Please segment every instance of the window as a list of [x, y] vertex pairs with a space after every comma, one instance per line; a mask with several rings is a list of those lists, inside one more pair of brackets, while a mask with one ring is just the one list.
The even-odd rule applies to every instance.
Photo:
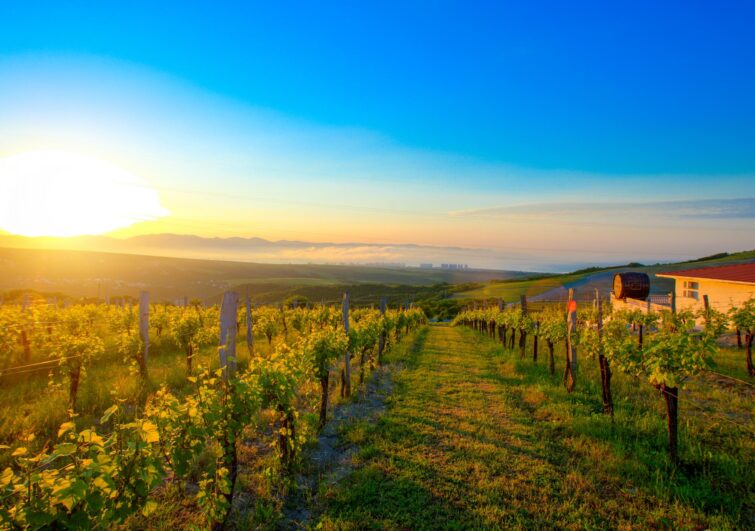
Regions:
[[690, 298], [695, 300], [699, 300], [699, 283], [695, 281], [684, 281], [684, 290], [681, 295], [686, 298]]
[[687, 290], [683, 291], [683, 297], [691, 298], [695, 300], [699, 300], [699, 292], [694, 290]]

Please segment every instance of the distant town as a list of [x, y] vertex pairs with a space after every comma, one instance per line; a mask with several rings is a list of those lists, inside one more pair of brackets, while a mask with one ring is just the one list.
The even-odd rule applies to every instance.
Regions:
[[[447, 270], [469, 270], [468, 264], [448, 264], [444, 263], [440, 265], [440, 269]], [[433, 269], [435, 268], [434, 264], [430, 263], [421, 263], [419, 267], [422, 269]]]
[[[346, 266], [355, 265], [359, 265], [369, 267], [394, 268], [402, 269], [409, 267], [417, 267], [414, 265], [408, 265], [404, 263], [394, 262], [338, 262], [334, 265], [342, 265]], [[420, 263], [418, 268], [428, 270], [433, 269], [450, 270], [467, 271], [471, 269], [469, 265], [467, 264], [444, 263], [437, 266], [432, 263]], [[311, 265], [316, 265], [316, 262], [307, 262]]]

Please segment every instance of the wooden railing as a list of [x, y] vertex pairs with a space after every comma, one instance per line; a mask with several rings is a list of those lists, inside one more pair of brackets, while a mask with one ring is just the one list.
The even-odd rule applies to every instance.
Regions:
[[647, 300], [642, 300], [630, 298], [618, 299], [611, 293], [611, 303], [614, 310], [629, 309], [639, 309], [646, 313], [649, 309], [654, 312], [672, 309], [671, 308], [671, 294], [652, 294], [648, 296]]

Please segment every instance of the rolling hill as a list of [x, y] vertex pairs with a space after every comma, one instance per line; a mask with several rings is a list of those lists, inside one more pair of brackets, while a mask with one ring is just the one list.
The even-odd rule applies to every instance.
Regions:
[[302, 264], [271, 264], [161, 257], [89, 251], [0, 248], [0, 291], [27, 289], [49, 293], [60, 293], [75, 297], [136, 296], [142, 290], [149, 290], [154, 300], [172, 300], [184, 297], [214, 300], [224, 291], [233, 288], [244, 290], [248, 288], [256, 302], [275, 302], [302, 290], [317, 299], [334, 297], [346, 286], [369, 285], [380, 291], [387, 291], [382, 286], [391, 286], [393, 291], [410, 293], [415, 288], [437, 285], [523, 278], [529, 277], [533, 273], [510, 271], [480, 270], [460, 271], [432, 269]]
[[644, 272], [649, 275], [651, 283], [651, 293], [667, 293], [673, 290], [674, 280], [654, 277], [657, 272], [665, 271], [755, 261], [755, 250], [729, 254], [725, 253], [695, 260], [668, 264], [663, 264], [593, 268], [584, 271], [560, 275], [550, 275], [526, 279], [494, 280], [465, 287], [454, 294], [457, 299], [481, 300], [502, 298], [507, 301], [516, 301], [522, 295], [541, 300], [565, 300], [569, 289], [574, 287], [578, 294], [587, 294], [588, 298], [592, 297], [596, 288], [605, 294], [610, 293], [614, 275], [619, 272], [632, 271]]

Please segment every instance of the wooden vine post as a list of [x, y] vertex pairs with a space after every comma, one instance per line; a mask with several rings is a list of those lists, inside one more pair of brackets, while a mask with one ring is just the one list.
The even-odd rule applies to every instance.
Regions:
[[220, 346], [219, 350], [220, 360], [220, 366], [223, 370], [223, 377], [227, 381], [235, 374], [237, 365], [236, 356], [236, 344], [237, 314], [239, 299], [238, 293], [230, 291], [224, 293], [220, 313]]
[[284, 336], [287, 340], [288, 338], [288, 328], [286, 319], [285, 308], [283, 304], [279, 304], [279, 309], [281, 316], [282, 324], [284, 332]]
[[26, 326], [22, 326], [20, 334], [21, 341], [24, 354], [24, 359], [26, 363], [31, 363], [31, 342], [29, 338], [29, 334]]
[[139, 313], [139, 329], [140, 335], [143, 345], [143, 350], [140, 357], [138, 359], [139, 367], [141, 376], [146, 379], [148, 374], [147, 371], [149, 347], [149, 293], [145, 291], [140, 292]]
[[599, 289], [595, 288], [596, 323], [597, 329], [599, 367], [600, 367], [602, 389], [603, 413], [610, 414], [612, 418], [614, 412], [610, 385], [611, 379], [611, 374], [609, 362], [605, 355], [602, 338], [603, 334], [602, 302], [600, 296]]
[[[408, 335], [409, 331], [409, 320], [405, 318], [405, 335]], [[410, 310], [410, 303], [408, 297], [406, 301], [405, 312], [407, 312]]]
[[[505, 347], [505, 332], [506, 330], [504, 325], [498, 325], [497, 330], [498, 328], [498, 337], [504, 347]], [[505, 302], [503, 298], [500, 298], [498, 302], [498, 307], [499, 315], [503, 313], [505, 309]]]
[[[349, 397], [351, 389], [350, 382], [351, 371], [350, 364], [350, 354], [347, 349], [344, 358], [344, 367], [342, 375], [342, 396]], [[343, 324], [346, 335], [348, 338], [349, 332], [349, 306], [350, 300], [349, 293], [345, 292], [343, 296], [342, 306], [343, 320]]]
[[248, 350], [250, 357], [253, 355], [254, 346], [253, 343], [253, 328], [252, 313], [251, 298], [247, 289], [245, 300], [246, 320], [246, 341]]
[[564, 384], [569, 394], [575, 389], [577, 366], [577, 351], [573, 336], [576, 331], [577, 315], [577, 304], [574, 298], [574, 289], [570, 288], [568, 294], [567, 316], [566, 363], [564, 377]]
[[383, 320], [385, 316], [386, 312], [386, 298], [382, 297], [380, 301], [381, 328], [379, 339], [378, 350], [377, 362], [378, 366], [382, 366], [382, 355], [385, 349], [387, 334], [385, 328], [385, 324]]
[[[678, 428], [678, 387], [669, 387], [662, 383], [659, 388], [666, 404], [667, 420], [667, 429], [669, 441], [669, 452], [672, 462], [677, 462]], [[677, 314], [676, 290], [671, 293], [671, 310], [672, 314]]]
[[520, 353], [520, 358], [524, 358], [525, 355], [527, 331], [524, 325], [524, 321], [528, 315], [527, 304], [527, 300], [526, 295], [521, 295], [520, 299], [522, 318], [522, 326], [520, 329], [519, 345]]
[[[239, 296], [237, 292], [228, 291], [224, 293], [220, 311], [220, 366], [223, 370], [223, 380], [229, 384], [236, 372], [237, 367], [236, 350], [236, 344], [238, 324], [238, 314]], [[222, 461], [228, 472], [229, 490], [221, 493], [230, 507], [232, 501], [238, 472], [238, 457], [236, 441], [237, 437], [232, 433], [232, 429], [225, 429], [223, 435], [221, 443], [223, 450]], [[226, 420], [229, 426], [233, 426], [238, 420], [232, 407], [225, 412]], [[225, 517], [222, 522], [217, 522], [212, 527], [217, 530], [225, 528]], [[235, 387], [231, 385], [227, 385], [227, 393], [233, 396]]]
[[[31, 363], [31, 342], [29, 336], [29, 332], [26, 326], [22, 326], [20, 334], [24, 355], [24, 359], [26, 363]], [[29, 297], [28, 293], [25, 293], [22, 300], [22, 313], [26, 314], [28, 310], [29, 304]]]

